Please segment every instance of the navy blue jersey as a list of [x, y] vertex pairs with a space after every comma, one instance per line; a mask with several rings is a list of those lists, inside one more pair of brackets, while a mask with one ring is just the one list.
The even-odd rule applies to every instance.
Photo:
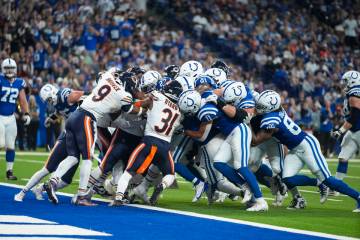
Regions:
[[275, 111], [277, 112], [272, 112], [264, 114], [261, 121], [260, 128], [263, 129], [279, 129], [273, 136], [278, 139], [281, 143], [285, 145], [290, 149], [292, 149], [299, 145], [307, 135], [304, 131], [302, 131], [300, 127], [289, 118], [285, 111]]
[[173, 80], [169, 77], [163, 77], [162, 79], [157, 82], [156, 86], [156, 90], [161, 91], [163, 90], [163, 88], [167, 82]]
[[262, 119], [263, 115], [257, 115], [253, 117], [250, 122], [251, 128], [254, 132], [256, 135], [259, 132]]
[[55, 106], [56, 112], [66, 117], [68, 117], [70, 113], [74, 112], [76, 110], [77, 106], [77, 104], [72, 104], [71, 106], [68, 102], [68, 96], [70, 95], [71, 91], [71, 89], [67, 88], [62, 88], [64, 89], [59, 89], [59, 91], [57, 93], [57, 102]]
[[[185, 117], [182, 122], [182, 123], [184, 130], [198, 131], [200, 127], [201, 123], [201, 121], [195, 116], [190, 116], [192, 117], [186, 116]], [[200, 141], [197, 139], [192, 139], [198, 142], [200, 142], [201, 145], [206, 145], [212, 138], [216, 136], [219, 132], [215, 127], [211, 127], [211, 129], [207, 136], [206, 136], [205, 140], [201, 141]]]
[[10, 82], [4, 75], [0, 75], [0, 115], [7, 116], [13, 115], [16, 110], [16, 102], [18, 98], [20, 92], [26, 85], [25, 81], [24, 80], [20, 78], [15, 78], [14, 82]]
[[[345, 118], [347, 121], [350, 117], [350, 113], [351, 109], [350, 108], [349, 101], [348, 101], [350, 97], [355, 97], [360, 98], [360, 86], [353, 86], [346, 94], [346, 98], [344, 101], [344, 112]], [[359, 131], [360, 129], [360, 119], [357, 119], [356, 124], [353, 124], [351, 128], [350, 127], [350, 131], [355, 132]]]

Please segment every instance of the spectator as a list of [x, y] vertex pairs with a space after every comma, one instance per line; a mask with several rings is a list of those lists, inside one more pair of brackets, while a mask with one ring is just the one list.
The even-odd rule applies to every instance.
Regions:
[[36, 149], [37, 139], [37, 135], [39, 124], [39, 109], [36, 102], [34, 94], [29, 97], [29, 112], [31, 117], [31, 121], [29, 125], [27, 127], [27, 146], [29, 150], [31, 150], [35, 151]]

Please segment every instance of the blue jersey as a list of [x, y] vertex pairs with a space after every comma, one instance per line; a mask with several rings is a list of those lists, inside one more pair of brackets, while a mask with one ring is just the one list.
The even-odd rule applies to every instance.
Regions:
[[10, 82], [4, 75], [0, 75], [0, 115], [7, 116], [13, 115], [16, 110], [16, 102], [18, 98], [20, 92], [26, 85], [25, 81], [24, 80], [20, 78], [15, 78], [14, 82]]
[[163, 90], [163, 88], [167, 82], [173, 80], [169, 77], [164, 77], [158, 81], [156, 85], [156, 90], [161, 91]]
[[59, 91], [57, 93], [57, 102], [55, 106], [56, 112], [66, 117], [68, 117], [70, 113], [74, 112], [76, 110], [77, 106], [77, 104], [69, 105], [68, 100], [68, 96], [70, 95], [71, 91], [71, 89], [67, 88], [62, 88], [64, 89], [59, 89]]
[[[348, 101], [350, 97], [355, 97], [360, 98], [360, 86], [353, 86], [346, 94], [346, 98], [344, 101], [344, 112], [345, 118], [347, 121], [350, 117], [350, 113], [351, 109], [350, 108], [349, 101]], [[350, 131], [355, 132], [356, 132], [360, 130], [360, 119], [357, 119], [356, 124], [353, 124], [351, 128], [350, 127]]]
[[287, 146], [290, 149], [292, 149], [299, 145], [307, 135], [304, 131], [302, 131], [300, 127], [289, 118], [285, 111], [279, 111], [275, 112], [272, 112], [264, 114], [261, 121], [260, 125], [260, 129], [278, 129], [278, 131], [272, 135], [276, 138], [283, 144]]
[[259, 132], [262, 119], [263, 119], [263, 115], [257, 115], [253, 117], [252, 117], [250, 122], [251, 128], [254, 132], [256, 135]]
[[[201, 121], [195, 116], [190, 117], [186, 115], [182, 123], [184, 130], [198, 131], [200, 127], [201, 123]], [[202, 145], [206, 145], [212, 138], [216, 136], [219, 132], [215, 127], [212, 127], [210, 131], [204, 140], [200, 142], [198, 139], [193, 139], [198, 142]]]

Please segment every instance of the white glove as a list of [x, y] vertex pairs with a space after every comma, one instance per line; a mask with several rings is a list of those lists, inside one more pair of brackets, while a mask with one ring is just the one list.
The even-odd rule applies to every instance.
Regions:
[[50, 127], [51, 123], [52, 123], [52, 119], [49, 117], [47, 117], [44, 122], [44, 126], [47, 128]]
[[29, 125], [31, 120], [31, 118], [29, 114], [30, 113], [25, 113], [22, 118], [23, 121], [25, 126]]
[[209, 95], [209, 96], [205, 98], [205, 101], [206, 103], [211, 102], [215, 104], [217, 103], [218, 96], [216, 94], [213, 94]]
[[336, 139], [338, 139], [343, 135], [343, 131], [342, 133], [341, 129], [335, 131], [331, 131], [330, 135], [332, 135], [330, 136]]
[[253, 113], [248, 113], [248, 115], [244, 120], [243, 122], [246, 124], [250, 124], [250, 122], [252, 118], [254, 115]]

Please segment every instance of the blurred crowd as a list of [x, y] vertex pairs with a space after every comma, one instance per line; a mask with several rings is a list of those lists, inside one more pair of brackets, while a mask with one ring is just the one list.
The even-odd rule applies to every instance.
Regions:
[[[341, 122], [342, 96], [343, 94], [339, 77], [349, 68], [355, 69], [360, 65], [359, 36], [360, 18], [353, 1], [333, 1], [217, 0], [202, 1], [198, 0], [70, 0], [63, 1], [52, 0], [5, 0], [0, 10], [0, 59], [10, 56], [14, 58], [18, 64], [18, 75], [27, 81], [29, 88], [29, 99], [33, 99], [33, 118], [38, 120], [37, 126], [41, 128], [44, 114], [51, 113], [51, 109], [39, 110], [38, 92], [43, 84], [49, 82], [60, 86], [89, 91], [94, 87], [97, 71], [114, 66], [125, 68], [136, 65], [161, 71], [169, 64], [178, 64], [191, 59], [199, 60], [207, 68], [215, 58], [225, 58], [231, 67], [231, 78], [247, 83], [251, 88], [260, 91], [266, 88], [274, 88], [280, 91], [284, 100], [284, 106], [295, 120], [307, 129], [312, 131], [325, 141], [331, 141], [327, 134]], [[329, 154], [333, 149], [333, 142], [329, 142]], [[34, 136], [34, 129], [31, 129], [27, 135]], [[51, 129], [56, 129], [60, 123], [54, 123]], [[29, 140], [28, 146], [34, 147], [33, 140]]]

